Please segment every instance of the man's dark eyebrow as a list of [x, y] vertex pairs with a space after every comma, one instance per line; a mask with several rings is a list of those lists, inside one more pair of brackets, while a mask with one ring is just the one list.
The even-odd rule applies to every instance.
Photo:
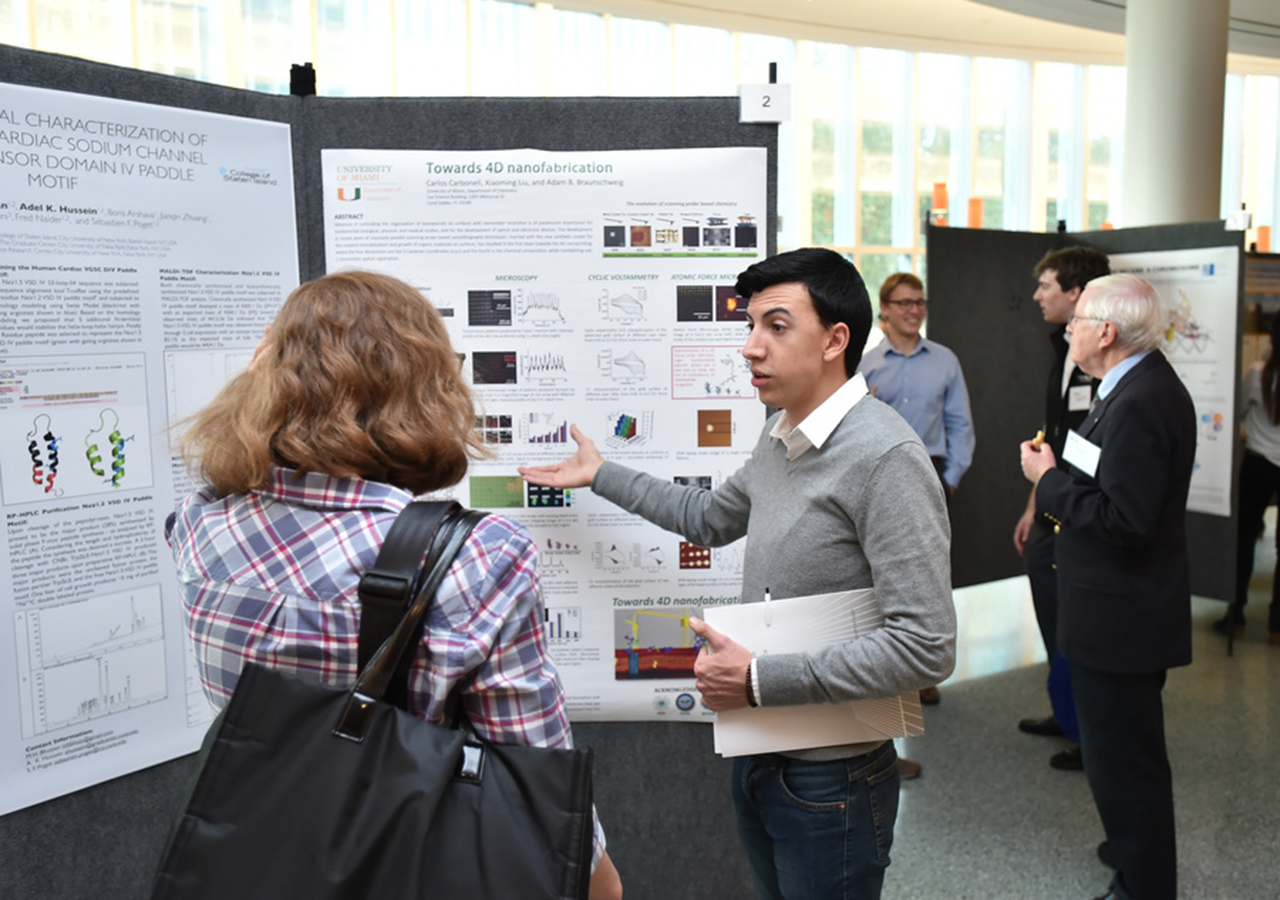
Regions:
[[[789, 317], [793, 317], [789, 308], [785, 306], [775, 306], [766, 310], [761, 314], [761, 318], [767, 318], [773, 315], [783, 315]], [[755, 321], [749, 307], [744, 313], [748, 321]]]

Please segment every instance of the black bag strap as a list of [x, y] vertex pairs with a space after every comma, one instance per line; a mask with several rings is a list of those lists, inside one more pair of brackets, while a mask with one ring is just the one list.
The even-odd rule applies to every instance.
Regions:
[[[357, 670], [362, 673], [378, 649], [394, 631], [416, 594], [426, 566], [425, 556], [441, 524], [447, 516], [462, 508], [455, 501], [414, 501], [407, 505], [397, 517], [385, 538], [374, 565], [362, 576], [358, 589], [361, 611], [360, 615]], [[407, 681], [412, 659], [411, 655], [404, 665], [398, 667], [385, 700], [401, 708], [407, 707]]]
[[[361, 741], [372, 718], [373, 709], [378, 701], [384, 700], [402, 660], [412, 660], [419, 642], [422, 623], [438, 589], [454, 559], [472, 530], [486, 516], [482, 511], [464, 510], [456, 504], [450, 504], [450, 511], [457, 511], [441, 522], [435, 531], [430, 553], [423, 565], [424, 574], [417, 588], [414, 601], [390, 635], [361, 670], [355, 685], [350, 690], [343, 714], [335, 728], [335, 735]], [[407, 687], [407, 677], [401, 681]]]

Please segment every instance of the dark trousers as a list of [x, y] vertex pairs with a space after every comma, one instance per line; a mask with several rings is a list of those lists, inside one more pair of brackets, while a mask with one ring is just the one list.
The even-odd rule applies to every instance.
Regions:
[[1066, 738], [1079, 743], [1079, 733], [1072, 691], [1070, 664], [1057, 652], [1056, 638], [1058, 587], [1053, 530], [1041, 517], [1037, 516], [1024, 547], [1024, 564], [1030, 583], [1036, 616], [1050, 665], [1047, 688], [1054, 715]]
[[1085, 771], [1117, 869], [1110, 888], [1122, 900], [1175, 900], [1177, 893], [1177, 861], [1171, 772], [1166, 749], [1161, 695], [1167, 673], [1124, 674], [1108, 673], [1074, 663], [1071, 667]]
[[1030, 583], [1036, 618], [1048, 657], [1052, 658], [1056, 651], [1057, 600], [1058, 590], [1053, 529], [1038, 515], [1033, 524], [1024, 548], [1023, 561]]
[[[1239, 522], [1236, 573], [1237, 577], [1235, 598], [1232, 607], [1232, 617], [1241, 617], [1248, 598], [1249, 585], [1254, 567], [1254, 556], [1258, 535], [1262, 529], [1265, 510], [1280, 487], [1280, 469], [1261, 455], [1246, 451], [1240, 470], [1238, 502]], [[1272, 600], [1270, 608], [1269, 629], [1272, 634], [1280, 633], [1280, 577], [1273, 577]], [[1277, 532], [1277, 549], [1280, 554], [1280, 528]]]
[[945, 457], [930, 457], [937, 473], [942, 486], [947, 507], [951, 506], [952, 491], [950, 487], [943, 476], [946, 468], [946, 461]]

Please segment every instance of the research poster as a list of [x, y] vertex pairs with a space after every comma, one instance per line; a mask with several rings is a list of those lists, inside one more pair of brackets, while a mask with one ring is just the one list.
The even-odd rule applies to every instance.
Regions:
[[687, 621], [703, 607], [740, 602], [743, 542], [720, 548], [697, 547], [614, 506], [586, 489], [565, 491], [526, 485], [516, 467], [556, 462], [575, 452], [568, 428], [575, 423], [612, 460], [681, 483], [715, 488], [746, 461], [765, 419], [740, 350], [747, 336], [744, 309], [733, 289], [737, 274], [766, 255], [766, 152], [762, 147], [556, 153], [531, 149], [494, 152], [329, 150], [322, 153], [327, 269], [367, 268], [395, 275], [414, 285], [441, 311], [480, 403], [476, 423], [494, 457], [474, 464], [452, 495], [465, 505], [504, 514], [526, 525], [539, 544], [548, 637], [576, 720], [710, 720], [694, 688], [692, 665], [698, 647]]
[[1197, 420], [1197, 451], [1188, 500], [1188, 511], [1229, 517], [1231, 513], [1233, 444], [1236, 427], [1236, 342], [1239, 299], [1239, 249], [1231, 246], [1111, 255], [1111, 272], [1137, 274], [1152, 283], [1161, 295], [1165, 310], [1165, 327], [1161, 347], [1191, 395], [1195, 404]]
[[172, 562], [162, 534], [165, 518], [191, 485], [171, 449], [171, 428], [179, 418], [194, 411], [247, 362], [259, 336], [298, 277], [289, 128], [283, 124], [0, 84], [0, 509], [4, 523], [0, 541], [0, 815], [197, 749], [212, 716], [191, 663]]

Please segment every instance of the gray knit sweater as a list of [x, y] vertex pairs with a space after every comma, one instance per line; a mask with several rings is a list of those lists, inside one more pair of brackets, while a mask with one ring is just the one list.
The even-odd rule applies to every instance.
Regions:
[[[761, 656], [757, 659], [758, 689], [763, 705], [787, 705], [885, 697], [940, 683], [954, 670], [955, 620], [949, 568], [950, 530], [941, 487], [935, 470], [915, 432], [885, 404], [867, 395], [852, 408], [821, 448], [813, 448], [788, 462], [783, 442], [768, 435], [777, 415], [769, 419], [748, 463], [714, 491], [674, 484], [608, 461], [599, 469], [591, 489], [612, 502], [701, 546], [722, 546], [747, 534], [742, 595], [744, 602], [761, 600], [766, 586], [774, 599], [873, 587], [885, 616], [883, 628], [852, 641], [804, 653]], [[869, 751], [877, 743], [804, 751], [805, 758], [839, 758]]]

